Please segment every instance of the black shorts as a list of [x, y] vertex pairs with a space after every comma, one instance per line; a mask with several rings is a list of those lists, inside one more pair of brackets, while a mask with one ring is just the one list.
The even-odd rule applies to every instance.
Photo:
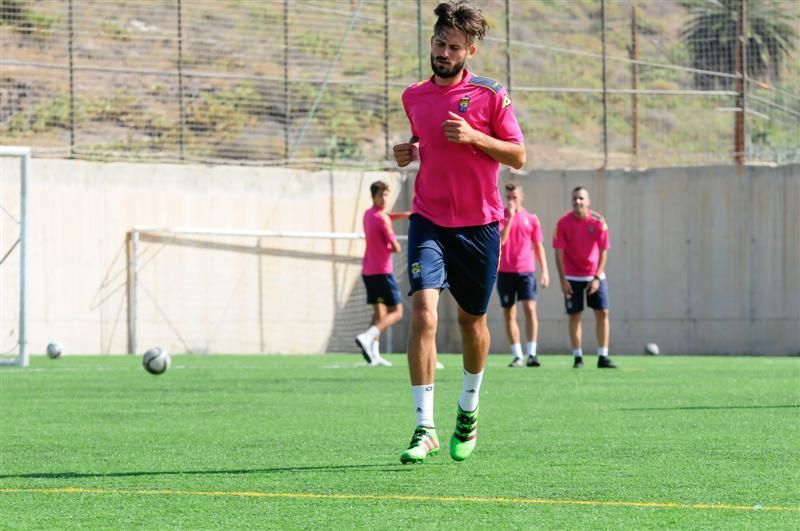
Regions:
[[376, 304], [383, 304], [390, 307], [400, 304], [401, 300], [401, 292], [393, 274], [380, 274], [376, 275], [361, 275], [366, 288], [367, 296], [367, 304], [373, 305]]
[[531, 300], [535, 301], [537, 298], [537, 282], [536, 277], [533, 272], [521, 273], [499, 272], [497, 280], [497, 289], [500, 299], [502, 308], [509, 308], [513, 306], [517, 300]]
[[497, 274], [500, 250], [500, 235], [497, 222], [479, 226], [454, 228], [441, 227], [416, 213], [410, 217], [408, 231], [408, 274], [411, 289], [409, 295], [419, 290], [432, 288], [439, 289], [448, 288], [462, 310], [473, 315], [482, 315], [486, 313]]
[[585, 281], [568, 280], [572, 288], [572, 297], [565, 297], [566, 310], [567, 314], [576, 314], [582, 312], [584, 308], [584, 297], [589, 308], [597, 310], [609, 309], [608, 287], [606, 279], [601, 279], [599, 289], [593, 294], [589, 296], [588, 291], [591, 282]]

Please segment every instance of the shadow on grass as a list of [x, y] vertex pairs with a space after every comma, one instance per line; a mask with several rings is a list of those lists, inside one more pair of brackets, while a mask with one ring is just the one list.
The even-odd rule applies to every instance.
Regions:
[[771, 409], [794, 408], [800, 408], [800, 404], [795, 404], [793, 405], [763, 405], [741, 406], [688, 406], [666, 407], [654, 407], [632, 408], [620, 408], [619, 411], [657, 411], [680, 410], [729, 410], [752, 409]]
[[139, 471], [98, 473], [84, 472], [49, 472], [0, 475], [0, 479], [18, 478], [39, 479], [64, 479], [87, 478], [118, 477], [158, 476], [167, 475], [233, 475], [256, 474], [267, 474], [312, 471], [349, 471], [361, 469], [367, 470], [372, 469], [382, 472], [407, 472], [412, 470], [414, 466], [405, 466], [393, 463], [384, 464], [310, 466], [302, 467], [282, 467], [255, 469], [211, 470], [167, 471]]

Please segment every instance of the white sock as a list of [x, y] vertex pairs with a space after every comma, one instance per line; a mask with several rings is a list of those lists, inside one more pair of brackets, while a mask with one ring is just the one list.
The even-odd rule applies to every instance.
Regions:
[[511, 345], [512, 356], [513, 355], [515, 359], [522, 358], [522, 349], [520, 343], [516, 343]]
[[598, 347], [597, 352], [598, 356], [605, 357], [609, 356], [608, 355], [608, 347]]
[[374, 339], [371, 345], [371, 352], [373, 357], [377, 359], [381, 357], [380, 353], [379, 342], [379, 338], [375, 338], [377, 339]]
[[526, 345], [527, 355], [530, 356], [534, 356], [534, 358], [537, 354], [537, 342], [533, 341], [534, 342], [527, 342]]
[[372, 325], [370, 328], [365, 331], [362, 335], [366, 336], [366, 337], [369, 341], [370, 342], [374, 340], [379, 337], [380, 333], [380, 331], [376, 326]]
[[483, 371], [477, 374], [468, 373], [465, 369], [463, 372], [463, 389], [459, 401], [459, 405], [463, 411], [470, 412], [474, 411], [477, 409], [479, 401], [479, 394], [483, 376]]
[[427, 385], [412, 385], [412, 392], [414, 405], [416, 410], [417, 422], [417, 426], [435, 427], [433, 418], [434, 402], [434, 384]]
[[582, 357], [583, 355], [582, 348], [578, 348], [573, 350], [573, 356], [576, 357]]

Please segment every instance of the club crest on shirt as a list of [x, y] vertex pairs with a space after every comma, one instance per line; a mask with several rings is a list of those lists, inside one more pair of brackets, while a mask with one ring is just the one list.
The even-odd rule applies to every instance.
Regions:
[[460, 100], [458, 104], [458, 111], [462, 113], [466, 112], [468, 108], [470, 101], [470, 96], [466, 95], [468, 96], [463, 96]]
[[589, 233], [593, 233], [594, 231], [594, 227], [593, 225], [589, 225], [588, 229]]

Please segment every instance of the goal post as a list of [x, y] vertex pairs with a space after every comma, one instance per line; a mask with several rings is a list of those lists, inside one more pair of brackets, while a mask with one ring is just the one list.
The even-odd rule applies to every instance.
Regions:
[[[0, 146], [0, 216], [0, 289], [3, 293], [0, 309], [2, 329], [0, 335], [0, 365], [15, 365], [26, 368], [29, 364], [28, 317], [28, 254], [29, 250], [28, 233], [28, 178], [30, 169], [31, 147], [13, 146]], [[18, 173], [3, 160], [11, 158], [19, 161]], [[13, 264], [16, 260], [17, 253], [19, 268], [15, 277], [11, 273]], [[18, 298], [12, 295], [15, 288], [18, 292]], [[5, 344], [10, 336], [12, 346]], [[10, 189], [15, 191], [9, 194], [5, 191]], [[12, 296], [7, 296], [11, 291]]]
[[[333, 353], [354, 349], [353, 337], [368, 327], [372, 311], [366, 302], [363, 284], [360, 279], [364, 234], [345, 232], [317, 232], [219, 229], [213, 228], [149, 226], [136, 225], [127, 234], [127, 350], [130, 355], [155, 345], [169, 347], [160, 342], [173, 341], [172, 347], [195, 353], [226, 352], [263, 353], [288, 352], [275, 348], [281, 341], [275, 336], [294, 337], [312, 353], [324, 348]], [[404, 269], [405, 252], [393, 254], [396, 275]], [[320, 330], [327, 324], [331, 333], [324, 346], [319, 343]], [[392, 346], [391, 328], [380, 338], [386, 347]], [[300, 324], [298, 329], [292, 329], [295, 317]], [[407, 240], [406, 235], [398, 235], [398, 239]]]

